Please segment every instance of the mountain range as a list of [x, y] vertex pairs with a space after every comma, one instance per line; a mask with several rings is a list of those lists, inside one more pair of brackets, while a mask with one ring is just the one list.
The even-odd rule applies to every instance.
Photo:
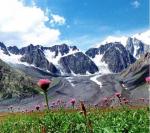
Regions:
[[15, 46], [12, 46], [6, 47], [4, 43], [0, 43], [0, 55], [2, 60], [8, 63], [17, 64], [22, 64], [26, 66], [33, 66], [56, 75], [75, 75], [79, 74], [82, 75], [98, 73], [116, 73], [120, 72], [126, 68], [131, 64], [133, 64], [136, 60], [137, 59], [148, 50], [148, 45], [147, 45], [143, 43], [139, 40], [135, 38], [128, 38], [126, 46], [124, 46], [119, 42], [106, 43], [105, 45], [101, 45], [97, 48], [91, 48], [84, 52], [80, 50], [75, 46], [69, 46], [66, 44], [59, 45], [55, 45], [50, 47], [46, 47], [39, 45], [33, 46], [35, 45], [31, 44], [25, 47], [19, 48]]
[[[57, 84], [49, 90], [48, 95], [54, 100], [62, 98], [66, 100], [74, 96], [77, 99], [81, 99], [90, 103], [98, 103], [100, 99], [111, 96], [116, 92], [121, 91], [125, 97], [130, 97], [134, 98], [139, 97], [148, 97], [148, 89], [144, 79], [149, 75], [149, 63], [150, 57], [149, 50], [149, 46], [145, 44], [141, 41], [135, 38], [129, 37], [125, 45], [121, 44], [121, 42], [112, 42], [100, 45], [96, 47], [91, 48], [84, 52], [75, 46], [70, 46], [66, 44], [56, 45], [48, 47], [45, 47], [41, 45], [36, 45], [31, 44], [25, 47], [19, 48], [16, 46], [11, 46], [7, 47], [4, 43], [0, 42], [0, 73], [1, 87], [0, 94], [1, 92], [0, 103], [1, 107], [0, 110], [3, 110], [3, 107], [11, 104], [5, 99], [11, 99], [13, 98], [18, 99], [17, 106], [25, 106], [29, 107], [33, 104], [38, 104], [42, 102], [43, 98], [38, 95], [35, 84], [38, 80], [42, 78], [57, 79]], [[120, 85], [120, 81], [122, 81], [128, 89], [126, 92]], [[21, 78], [23, 81], [19, 81]], [[16, 101], [13, 103], [16, 104]], [[3, 68], [7, 68], [6, 70]]]

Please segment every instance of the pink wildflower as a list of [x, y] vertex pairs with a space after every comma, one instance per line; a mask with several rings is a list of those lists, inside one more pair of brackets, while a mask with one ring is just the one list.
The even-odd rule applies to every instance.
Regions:
[[43, 91], [47, 91], [47, 88], [48, 90], [50, 83], [51, 85], [51, 81], [47, 79], [41, 79], [38, 81], [38, 85]]

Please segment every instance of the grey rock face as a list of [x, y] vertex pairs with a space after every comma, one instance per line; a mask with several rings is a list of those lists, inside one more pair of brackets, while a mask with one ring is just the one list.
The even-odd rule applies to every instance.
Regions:
[[128, 67], [130, 64], [134, 63], [136, 59], [131, 55], [129, 51], [126, 50], [124, 46], [120, 43], [118, 42], [114, 42], [116, 43], [108, 43], [104, 45], [102, 45], [98, 48], [92, 48], [87, 51], [86, 52], [86, 53], [89, 57], [93, 58], [98, 54], [102, 55], [103, 56], [101, 61], [104, 61], [107, 65], [108, 63], [108, 67], [110, 71], [115, 72], [115, 73], [120, 72], [124, 69]]
[[13, 54], [17, 54], [15, 55], [19, 54], [20, 51], [19, 50], [16, 46], [9, 46], [8, 49], [9, 52]]
[[0, 49], [2, 50], [4, 54], [9, 55], [10, 55], [8, 51], [6, 46], [1, 42], [0, 43]]
[[48, 62], [48, 60], [46, 59], [44, 54], [42, 50], [38, 49], [34, 50], [35, 49], [29, 49], [29, 54], [27, 51], [23, 56], [22, 58], [21, 56], [21, 61], [24, 62], [26, 62], [30, 64], [34, 64], [35, 66], [40, 68], [49, 70], [51, 73], [59, 73], [59, 69], [58, 71], [57, 69], [52, 63]]
[[138, 39], [129, 37], [127, 41], [126, 49], [135, 57], [137, 57], [145, 53], [144, 46], [145, 44], [139, 40]]
[[59, 54], [59, 51], [62, 56], [68, 53], [69, 53], [70, 50], [75, 51], [73, 50], [78, 50], [76, 46], [68, 46], [67, 44], [64, 44], [60, 45], [55, 45], [51, 47], [43, 47], [40, 49], [45, 50], [50, 50], [51, 52], [55, 52], [55, 57], [58, 56], [58, 52]]
[[76, 74], [86, 74], [86, 72], [92, 73], [92, 74], [98, 71], [98, 69], [94, 62], [87, 56], [81, 52], [77, 52], [77, 53], [70, 55], [62, 57], [59, 62], [62, 66], [63, 67], [65, 72], [70, 73], [71, 73], [71, 71], [75, 73]]
[[144, 84], [145, 82], [145, 78], [149, 76], [149, 72], [150, 66], [149, 62], [150, 60], [150, 54], [149, 52], [145, 54], [133, 64], [123, 71], [121, 74], [123, 80], [130, 89], [135, 88], [140, 85]]
[[119, 43], [117, 43], [115, 44], [108, 49], [103, 56], [102, 61], [104, 61], [108, 64], [108, 68], [113, 72], [117, 73], [122, 71], [122, 70], [126, 68], [131, 64], [135, 62], [136, 60], [125, 48], [124, 46]]

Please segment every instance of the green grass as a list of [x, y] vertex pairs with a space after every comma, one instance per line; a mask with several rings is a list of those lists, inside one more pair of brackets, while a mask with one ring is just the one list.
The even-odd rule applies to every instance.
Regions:
[[95, 133], [148, 133], [149, 131], [149, 113], [148, 109], [144, 108], [145, 109], [141, 108], [142, 109], [113, 109], [99, 110], [95, 109], [88, 112], [87, 118], [85, 118], [83, 114], [79, 113], [79, 111], [71, 110], [63, 110], [46, 112], [23, 113], [25, 114], [21, 113], [10, 114], [6, 117], [2, 121], [0, 124], [0, 133], [40, 133], [45, 130], [46, 132], [53, 133], [91, 133], [92, 131]]

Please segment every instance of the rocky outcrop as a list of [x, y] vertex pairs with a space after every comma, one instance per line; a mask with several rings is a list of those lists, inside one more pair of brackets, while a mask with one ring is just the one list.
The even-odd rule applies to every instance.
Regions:
[[26, 75], [12, 68], [1, 60], [0, 61], [0, 95], [1, 93], [0, 98], [0, 100], [12, 98], [16, 98], [15, 97], [23, 99], [25, 97], [31, 96], [37, 93], [39, 93], [34, 89], [37, 87], [35, 81], [34, 81]]
[[72, 72], [76, 74], [86, 74], [88, 72], [92, 74], [98, 71], [98, 69], [94, 62], [87, 56], [81, 52], [77, 52], [77, 53], [70, 55], [62, 57], [59, 62], [62, 67], [63, 67], [65, 72], [68, 73], [72, 73]]
[[120, 43], [118, 42], [114, 42], [116, 43], [108, 43], [104, 45], [102, 45], [98, 48], [92, 48], [87, 51], [86, 50], [86, 55], [87, 55], [92, 58], [95, 58], [96, 55], [101, 55], [102, 57], [101, 62], [105, 62], [107, 64], [110, 71], [116, 73], [120, 72], [126, 68], [131, 64], [135, 62], [136, 59], [131, 55], [129, 51], [126, 50], [124, 46]]
[[4, 54], [9, 55], [10, 55], [8, 51], [6, 46], [1, 42], [0, 43], [0, 50], [2, 50]]
[[150, 66], [150, 54], [149, 52], [141, 56], [141, 58], [136, 61], [136, 62], [120, 73], [121, 77], [120, 80], [121, 78], [124, 83], [129, 89], [130, 90], [132, 90], [139, 86], [141, 86], [146, 83], [145, 80], [146, 77], [150, 76], [149, 74]]
[[20, 60], [23, 62], [28, 62], [26, 63], [31, 64], [37, 67], [45, 70], [49, 70], [50, 72], [55, 74], [59, 73], [59, 70], [51, 63], [46, 59], [44, 54], [42, 50], [40, 49], [32, 49], [32, 45], [30, 50], [30, 48], [28, 49], [26, 50], [28, 51], [25, 50], [24, 54], [21, 58]]
[[140, 55], [144, 54], [146, 50], [145, 48], [145, 44], [139, 40], [138, 39], [129, 37], [127, 41], [126, 49], [135, 57], [138, 58], [136, 57], [140, 57]]
[[51, 52], [55, 52], [55, 57], [58, 56], [59, 52], [62, 56], [66, 54], [67, 54], [71, 51], [73, 51], [77, 50], [78, 51], [77, 47], [75, 46], [68, 46], [67, 44], [64, 44], [60, 45], [56, 45], [49, 47], [42, 47], [40, 48], [44, 51], [45, 50], [50, 50]]
[[135, 62], [136, 60], [125, 48], [124, 46], [118, 43], [114, 45], [109, 48], [105, 53], [102, 58], [102, 61], [105, 61], [106, 64], [108, 64], [109, 71], [110, 69], [111, 71], [116, 73], [120, 72], [126, 68], [131, 64]]
[[19, 47], [13, 46], [9, 46], [8, 49], [9, 52], [13, 54], [18, 55], [20, 52], [21, 51], [17, 48]]

